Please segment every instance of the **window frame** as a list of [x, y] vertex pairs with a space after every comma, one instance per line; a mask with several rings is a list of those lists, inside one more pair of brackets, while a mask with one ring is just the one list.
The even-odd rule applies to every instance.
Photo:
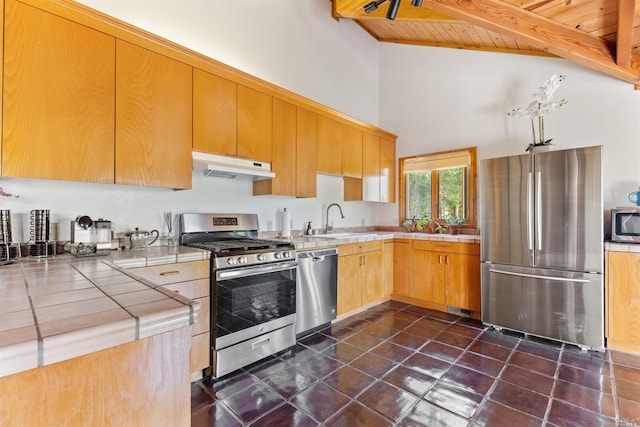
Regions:
[[[407, 196], [405, 166], [405, 161], [409, 160], [420, 159], [439, 161], [434, 159], [445, 159], [464, 155], [468, 156], [469, 160], [468, 197], [469, 195], [469, 215], [462, 225], [462, 227], [469, 228], [477, 228], [477, 197], [476, 193], [477, 185], [477, 147], [466, 147], [468, 148], [457, 149], [404, 157], [399, 159], [399, 211], [400, 226], [409, 218], [406, 218], [406, 204]], [[438, 170], [431, 170], [431, 206], [432, 212], [439, 212], [439, 175]]]

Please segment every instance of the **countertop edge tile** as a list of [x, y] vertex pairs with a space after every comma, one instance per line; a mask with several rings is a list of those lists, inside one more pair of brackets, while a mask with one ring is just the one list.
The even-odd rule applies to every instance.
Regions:
[[38, 367], [38, 342], [35, 338], [29, 340], [0, 347], [0, 377], [18, 373]]
[[[138, 330], [138, 339], [141, 339], [191, 325], [191, 321], [193, 317], [192, 312], [192, 308], [187, 304], [182, 306], [163, 310], [145, 314], [138, 316], [139, 321]], [[195, 303], [199, 305], [196, 301]]]
[[113, 347], [135, 341], [136, 337], [136, 322], [134, 318], [130, 318], [86, 328], [85, 328], [43, 338], [42, 353], [43, 366]]

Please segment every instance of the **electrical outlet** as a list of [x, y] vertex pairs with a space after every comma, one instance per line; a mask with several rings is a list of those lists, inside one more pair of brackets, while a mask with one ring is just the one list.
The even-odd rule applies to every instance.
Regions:
[[361, 226], [364, 226], [365, 224], [365, 219], [363, 218], [361, 218]]
[[272, 231], [273, 229], [273, 221], [271, 220], [267, 220], [267, 231]]

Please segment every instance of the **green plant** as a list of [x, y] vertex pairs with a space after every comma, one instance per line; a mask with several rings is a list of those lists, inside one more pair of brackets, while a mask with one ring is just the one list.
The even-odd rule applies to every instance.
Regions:
[[459, 226], [463, 224], [464, 220], [464, 218], [451, 218], [447, 219], [447, 224], [451, 226]]

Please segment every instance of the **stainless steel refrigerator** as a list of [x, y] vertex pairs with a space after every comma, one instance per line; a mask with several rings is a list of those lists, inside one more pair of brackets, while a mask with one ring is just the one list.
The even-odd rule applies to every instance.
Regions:
[[574, 344], [586, 349], [602, 351], [604, 347], [603, 227], [602, 174], [602, 146], [589, 147], [482, 160], [480, 164], [482, 291], [482, 321], [487, 325]]

